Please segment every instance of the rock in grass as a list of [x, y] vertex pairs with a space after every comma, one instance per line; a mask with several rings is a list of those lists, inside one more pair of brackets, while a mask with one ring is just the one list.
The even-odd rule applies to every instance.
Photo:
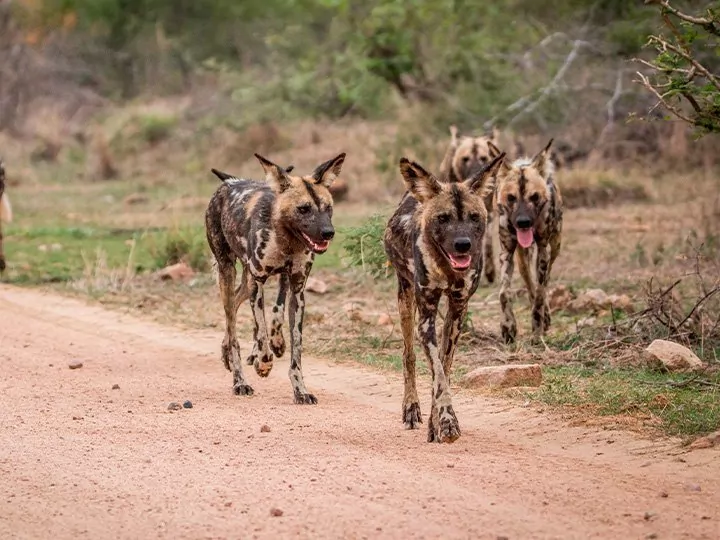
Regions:
[[83, 367], [83, 363], [78, 361], [73, 362], [69, 363], [68, 367], [72, 370], [79, 369]]
[[463, 380], [464, 384], [473, 387], [516, 387], [521, 386], [536, 387], [540, 385], [542, 381], [542, 372], [539, 364], [516, 364], [518, 365], [485, 366], [477, 368], [466, 375]]
[[194, 407], [191, 401], [187, 400], [183, 402], [183, 408], [189, 409]]
[[671, 341], [656, 339], [645, 349], [657, 358], [667, 370], [672, 372], [681, 371], [695, 371], [703, 368], [704, 364], [691, 350], [677, 343]]
[[182, 410], [182, 406], [179, 403], [175, 402], [171, 402], [168, 406], [167, 409], [170, 411]]

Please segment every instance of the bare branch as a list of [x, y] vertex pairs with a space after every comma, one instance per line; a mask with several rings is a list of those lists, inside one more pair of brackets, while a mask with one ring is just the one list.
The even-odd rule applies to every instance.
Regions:
[[639, 72], [635, 73], [640, 77], [640, 81], [634, 81], [636, 82], [640, 82], [643, 86], [657, 97], [658, 102], [651, 110], [651, 111], [661, 104], [674, 115], [680, 119], [692, 125], [696, 124], [693, 120], [684, 114], [676, 107], [668, 102], [664, 96], [659, 93], [646, 76]]

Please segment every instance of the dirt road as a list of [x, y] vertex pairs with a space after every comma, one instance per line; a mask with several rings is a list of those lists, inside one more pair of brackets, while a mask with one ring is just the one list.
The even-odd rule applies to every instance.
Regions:
[[[319, 406], [294, 406], [285, 361], [279, 362], [268, 380], [249, 375], [257, 393], [251, 399], [230, 395], [230, 375], [222, 368], [218, 355], [221, 334], [217, 330], [200, 332], [164, 327], [52, 295], [0, 285], [0, 538], [183, 538], [716, 538], [720, 537], [720, 452], [712, 449], [683, 453], [675, 441], [648, 442], [624, 433], [569, 427], [526, 409], [457, 391], [455, 397], [463, 435], [454, 445], [427, 444], [425, 430], [405, 432], [399, 420], [400, 378], [306, 357], [306, 380], [319, 399]], [[194, 408], [167, 412], [168, 402], [189, 400]], [[80, 360], [84, 367], [72, 370], [67, 365]], [[271, 516], [271, 509], [282, 510], [282, 516]]]

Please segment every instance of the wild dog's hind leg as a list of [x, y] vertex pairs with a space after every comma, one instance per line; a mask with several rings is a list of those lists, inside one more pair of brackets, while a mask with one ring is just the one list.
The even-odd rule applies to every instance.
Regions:
[[269, 350], [264, 309], [264, 301], [263, 284], [254, 279], [249, 283], [250, 295], [250, 300], [253, 314], [254, 330], [253, 334], [254, 340], [254, 344], [252, 352], [247, 362], [254, 365], [256, 373], [262, 377], [267, 377], [272, 369], [273, 365], [273, 357]]
[[432, 386], [431, 409], [428, 425], [428, 442], [454, 442], [460, 435], [459, 423], [453, 409], [448, 381], [438, 351], [436, 330], [435, 326], [440, 295], [440, 291], [424, 291], [415, 297], [418, 304], [419, 318], [418, 330], [427, 361], [431, 367], [433, 382]]
[[501, 242], [501, 251], [500, 255], [501, 271], [501, 286], [499, 296], [502, 314], [501, 329], [502, 336], [505, 343], [514, 343], [517, 333], [517, 327], [512, 305], [513, 301], [513, 296], [510, 288], [514, 266], [514, 253], [516, 248], [516, 244]]
[[312, 394], [308, 392], [304, 382], [301, 359], [302, 351], [302, 335], [305, 301], [304, 294], [305, 276], [297, 276], [290, 279], [291, 292], [289, 303], [289, 309], [288, 318], [290, 330], [291, 342], [291, 355], [289, 373], [290, 380], [294, 393], [294, 402], [300, 404], [317, 404], [317, 398]]
[[416, 358], [413, 345], [415, 325], [415, 304], [413, 284], [398, 275], [398, 305], [404, 345], [403, 358], [404, 392], [402, 411], [403, 422], [406, 429], [416, 429], [418, 424], [422, 423], [422, 419], [416, 385]]
[[279, 286], [277, 300], [272, 312], [273, 312], [270, 333], [270, 347], [276, 358], [281, 358], [284, 354], [286, 345], [283, 334], [282, 327], [284, 321], [286, 297], [289, 286], [289, 279], [288, 275], [283, 273], [279, 277]]
[[236, 271], [234, 261], [226, 260], [218, 260], [219, 285], [225, 313], [226, 323], [226, 331], [222, 346], [222, 357], [225, 367], [233, 372], [233, 392], [237, 395], [253, 395], [253, 388], [247, 384], [243, 376], [238, 344], [236, 337], [236, 309], [234, 285], [235, 285]]

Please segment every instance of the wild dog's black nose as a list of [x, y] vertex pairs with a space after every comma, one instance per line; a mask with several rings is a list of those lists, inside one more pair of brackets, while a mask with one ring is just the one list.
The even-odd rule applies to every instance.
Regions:
[[455, 240], [454, 245], [456, 252], [460, 253], [464, 253], [468, 252], [471, 248], [472, 244], [470, 239], [466, 237], [462, 237]]
[[330, 240], [334, 237], [335, 233], [334, 229], [332, 228], [323, 228], [321, 232], [322, 239], [325, 240]]
[[532, 225], [532, 220], [527, 216], [521, 216], [517, 218], [516, 223], [517, 228], [524, 229], [530, 228]]

